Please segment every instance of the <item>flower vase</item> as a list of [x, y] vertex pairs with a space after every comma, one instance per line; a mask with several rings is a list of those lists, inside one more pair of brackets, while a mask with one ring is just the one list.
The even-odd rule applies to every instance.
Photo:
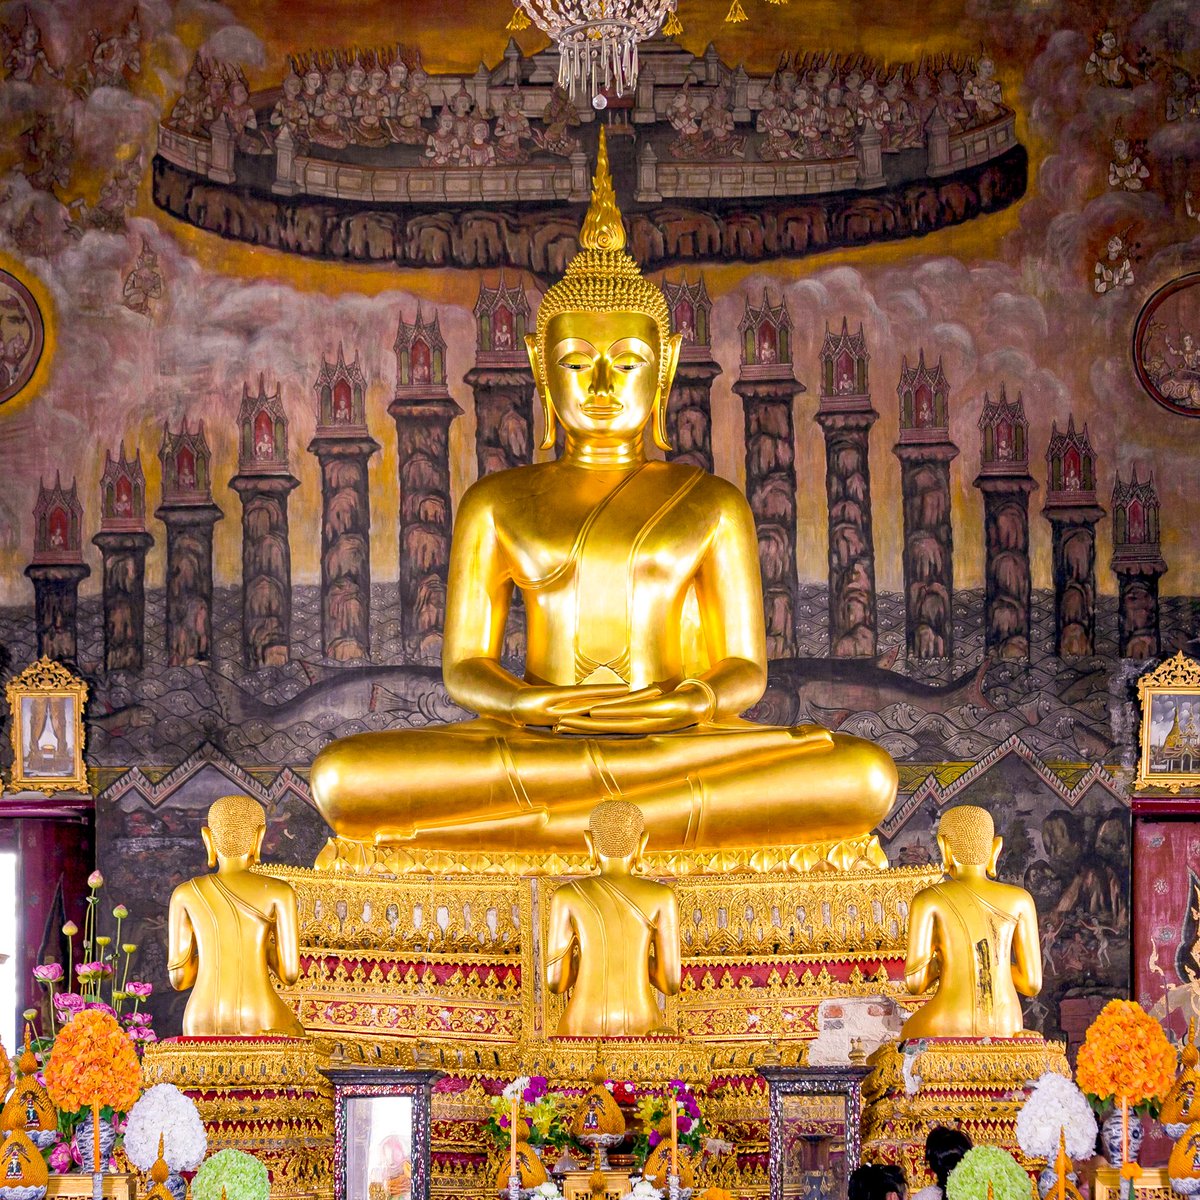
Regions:
[[[1048, 1165], [1039, 1173], [1037, 1184], [1039, 1196], [1044, 1200], [1053, 1191], [1057, 1184], [1057, 1173], [1053, 1165]], [[1073, 1184], [1077, 1184], [1078, 1180], [1074, 1171], [1068, 1173], [1067, 1179]]]
[[175, 1200], [186, 1200], [187, 1194], [187, 1184], [181, 1173], [175, 1172], [171, 1172], [168, 1176], [165, 1182], [165, 1186]]
[[[1105, 1158], [1110, 1165], [1118, 1169], [1123, 1165], [1123, 1142], [1122, 1113], [1120, 1108], [1115, 1108], [1104, 1120], [1101, 1125], [1101, 1141]], [[1128, 1134], [1129, 1160], [1134, 1163], [1138, 1162], [1143, 1136], [1142, 1119], [1136, 1114], [1131, 1112], [1128, 1116]]]
[[[82, 1173], [95, 1174], [97, 1169], [94, 1164], [94, 1145], [92, 1116], [90, 1111], [76, 1129], [75, 1136], [75, 1147], [80, 1160]], [[112, 1124], [101, 1116], [99, 1126], [101, 1161], [100, 1169], [101, 1173], [111, 1158], [115, 1145], [117, 1136]]]

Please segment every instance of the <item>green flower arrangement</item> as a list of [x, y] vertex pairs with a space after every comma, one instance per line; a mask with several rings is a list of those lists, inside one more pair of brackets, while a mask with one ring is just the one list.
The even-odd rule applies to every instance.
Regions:
[[947, 1178], [946, 1200], [988, 1200], [988, 1184], [991, 1183], [994, 1200], [1029, 1200], [1031, 1189], [1030, 1178], [1010, 1153], [996, 1146], [978, 1145], [969, 1150]]
[[202, 1164], [193, 1181], [191, 1192], [192, 1200], [222, 1200], [223, 1189], [227, 1200], [269, 1200], [270, 1190], [269, 1177], [266, 1167], [252, 1155], [236, 1149], [224, 1149], [213, 1155]]

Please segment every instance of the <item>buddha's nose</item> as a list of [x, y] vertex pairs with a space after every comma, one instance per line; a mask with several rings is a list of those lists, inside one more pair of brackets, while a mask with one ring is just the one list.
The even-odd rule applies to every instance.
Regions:
[[611, 364], [606, 355], [599, 355], [593, 367], [589, 388], [589, 394], [593, 396], [611, 396], [613, 377]]

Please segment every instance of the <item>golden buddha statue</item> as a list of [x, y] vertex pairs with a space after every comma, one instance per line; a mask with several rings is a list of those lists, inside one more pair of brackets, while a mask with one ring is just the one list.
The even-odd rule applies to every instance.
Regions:
[[173, 891], [169, 909], [169, 977], [175, 990], [192, 989], [183, 1018], [184, 1036], [305, 1036], [294, 1012], [278, 997], [269, 975], [272, 971], [285, 983], [294, 984], [299, 976], [298, 910], [294, 891], [288, 883], [249, 870], [258, 861], [265, 829], [265, 812], [260, 804], [247, 796], [222, 797], [211, 806], [202, 835], [210, 866], [217, 866], [216, 874], [192, 878]]
[[936, 984], [936, 994], [909, 1017], [901, 1030], [901, 1039], [986, 1037], [1013, 1038], [1023, 1030], [1023, 1017], [1018, 993], [1034, 997], [1042, 987], [1042, 967], [1036, 908], [1032, 896], [1023, 888], [998, 882], [993, 879], [1003, 840], [995, 835], [991, 814], [976, 806], [959, 806], [946, 811], [940, 821], [937, 839], [948, 879], [917, 892], [910, 909], [905, 974], [908, 991], [920, 994]]
[[[756, 529], [748, 503], [735, 486], [694, 466], [648, 459], [645, 435], [667, 448], [665, 410], [680, 351], [662, 291], [642, 277], [626, 246], [602, 132], [591, 205], [566, 276], [546, 291], [527, 347], [545, 419], [543, 449], [552, 447], [560, 423], [566, 446], [558, 460], [500, 471], [480, 479], [465, 493], [456, 516], [447, 590], [442, 673], [449, 696], [480, 717], [448, 726], [366, 733], [334, 741], [317, 756], [310, 775], [314, 800], [336, 835], [318, 858], [318, 867], [369, 869], [391, 848], [541, 855], [577, 850], [593, 807], [605, 799], [626, 798], [641, 807], [656, 851], [768, 848], [867, 839], [895, 799], [897, 776], [891, 756], [871, 743], [811, 725], [774, 729], [739, 718], [765, 692], [766, 654]], [[523, 679], [501, 667], [501, 647], [514, 587], [524, 598], [527, 644]], [[885, 866], [877, 844], [865, 855]]]
[[585, 839], [590, 855], [599, 867], [599, 875], [561, 884], [551, 899], [546, 950], [547, 987], [554, 994], [572, 991], [557, 1031], [561, 1037], [645, 1036], [662, 1025], [654, 990], [670, 995], [679, 992], [681, 977], [681, 944], [677, 901], [671, 887], [633, 874], [647, 842], [644, 818], [637, 804], [614, 800], [601, 803], [591, 813]]

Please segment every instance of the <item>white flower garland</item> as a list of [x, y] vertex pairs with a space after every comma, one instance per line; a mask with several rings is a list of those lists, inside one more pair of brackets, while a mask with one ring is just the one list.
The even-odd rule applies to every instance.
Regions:
[[163, 1139], [165, 1160], [171, 1172], [192, 1171], [203, 1161], [207, 1148], [207, 1136], [197, 1108], [193, 1100], [172, 1084], [158, 1084], [145, 1091], [131, 1109], [125, 1132], [125, 1151], [131, 1162], [142, 1172], [148, 1171], [157, 1159], [160, 1135]]
[[1016, 1140], [1027, 1157], [1045, 1159], [1052, 1167], [1058, 1152], [1060, 1130], [1065, 1131], [1066, 1151], [1069, 1157], [1076, 1161], [1087, 1159], [1094, 1153], [1097, 1134], [1096, 1119], [1086, 1099], [1074, 1082], [1049, 1071], [1038, 1080], [1018, 1115], [1016, 1123]]

